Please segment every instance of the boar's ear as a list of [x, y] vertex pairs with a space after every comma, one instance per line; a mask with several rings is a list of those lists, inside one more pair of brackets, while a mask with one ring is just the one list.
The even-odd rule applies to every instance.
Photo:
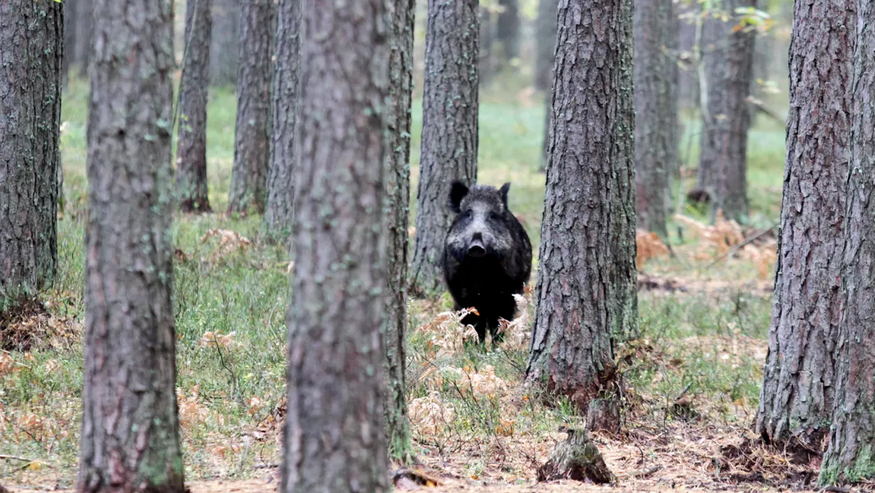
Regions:
[[507, 181], [499, 190], [499, 194], [504, 205], [506, 209], [508, 205], [508, 194], [511, 183]]
[[453, 212], [458, 213], [461, 211], [460, 204], [469, 191], [468, 187], [460, 181], [456, 180], [452, 182], [449, 197], [449, 207]]

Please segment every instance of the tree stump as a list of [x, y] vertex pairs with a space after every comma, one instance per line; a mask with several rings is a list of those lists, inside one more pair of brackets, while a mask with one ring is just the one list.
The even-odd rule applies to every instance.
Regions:
[[590, 432], [595, 431], [606, 431], [615, 434], [619, 432], [620, 426], [620, 416], [619, 407], [616, 400], [612, 399], [594, 399], [589, 403], [586, 419], [585, 429]]
[[563, 479], [572, 479], [600, 484], [616, 482], [616, 477], [608, 468], [602, 456], [590, 438], [587, 430], [575, 430], [562, 426], [559, 430], [568, 434], [566, 441], [559, 444], [548, 461], [537, 470], [537, 478], [539, 482]]

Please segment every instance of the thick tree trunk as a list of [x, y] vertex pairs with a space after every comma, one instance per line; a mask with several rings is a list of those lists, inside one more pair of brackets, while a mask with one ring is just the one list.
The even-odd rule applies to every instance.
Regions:
[[501, 46], [502, 66], [506, 66], [511, 59], [519, 57], [520, 53], [520, 17], [518, 0], [498, 0], [499, 5], [502, 9], [497, 18], [496, 31], [496, 39]]
[[241, 27], [241, 0], [212, 0], [212, 26], [210, 42], [210, 82], [214, 85], [232, 85], [237, 83], [239, 42]]
[[79, 75], [83, 77], [89, 76], [88, 69], [92, 49], [94, 28], [93, 19], [93, 5], [96, 0], [68, 0], [76, 3], [75, 12], [75, 31], [76, 41], [70, 54], [72, 63], [77, 67]]
[[856, 0], [845, 0], [840, 2], [796, 2], [794, 15], [790, 73], [790, 111], [788, 121], [787, 148], [778, 260], [776, 268], [775, 298], [770, 327], [769, 347], [756, 425], [757, 432], [768, 442], [781, 443], [794, 439], [807, 448], [817, 450], [829, 428], [833, 406], [834, 376], [834, 353], [841, 313], [841, 255], [844, 244], [842, 234], [845, 211], [845, 187], [850, 156], [850, 138], [854, 41]]
[[35, 2], [28, 0], [11, 0], [0, 3], [0, 56], [0, 311], [10, 308], [9, 303], [21, 295], [35, 295], [38, 289], [51, 286], [57, 266], [57, 221], [58, 187], [60, 107], [63, 47], [63, 6], [55, 2]]
[[[633, 137], [634, 117], [632, 103], [632, 0], [560, 0], [558, 37], [554, 75], [551, 141], [537, 288], [537, 309], [526, 381], [545, 386], [548, 390], [568, 397], [584, 413], [591, 400], [612, 381], [614, 372], [612, 348], [613, 340], [637, 335], [637, 300], [636, 296]], [[599, 31], [579, 19], [601, 19]], [[587, 53], [600, 53], [600, 57], [589, 57]]]
[[552, 84], [552, 77], [553, 65], [556, 42], [558, 0], [540, 0], [536, 25], [536, 49], [535, 72], [535, 89], [547, 93], [548, 106], [550, 101], [549, 94]]
[[[824, 485], [875, 479], [875, 463], [873, 457], [873, 444], [875, 440], [875, 379], [875, 326], [872, 322], [875, 316], [875, 193], [875, 108], [872, 104], [875, 97], [875, 4], [870, 0], [857, 0], [857, 21], [844, 25], [857, 27], [846, 34], [855, 36], [853, 80], [851, 84], [851, 157], [847, 182], [847, 203], [844, 233], [841, 300], [843, 315], [839, 323], [835, 367], [832, 423], [829, 438], [829, 447], [824, 457], [819, 480]], [[831, 100], [835, 105], [845, 99], [837, 95]], [[841, 111], [841, 107], [833, 107], [833, 112]], [[836, 145], [825, 140], [824, 145]]]
[[77, 490], [81, 493], [139, 492], [182, 493], [184, 488], [176, 397], [175, 334], [171, 293], [173, 282], [171, 224], [172, 213], [171, 122], [173, 61], [172, 0], [96, 0], [95, 5], [96, 50], [93, 57], [88, 128], [88, 152], [89, 215], [86, 231], [85, 333], [83, 419], [80, 448], [80, 470]]
[[385, 336], [387, 355], [386, 366], [388, 385], [386, 408], [388, 441], [390, 457], [403, 464], [410, 464], [414, 460], [407, 412], [406, 389], [407, 276], [408, 258], [409, 189], [411, 129], [410, 111], [412, 95], [412, 87], [415, 0], [393, 0], [388, 2], [392, 19], [391, 27], [389, 70], [389, 93], [392, 99], [386, 110], [387, 126], [387, 201], [388, 274], [387, 281], [388, 292], [385, 314]]
[[757, 0], [723, 0], [722, 9], [729, 16], [727, 21], [711, 16], [704, 22], [702, 40], [706, 80], [700, 81], [706, 94], [707, 105], [703, 110], [703, 126], [697, 188], [708, 191], [712, 199], [712, 207], [723, 210], [727, 218], [743, 222], [747, 221], [748, 207], [746, 184], [747, 134], [751, 121], [747, 100], [751, 88], [755, 32], [749, 29], [735, 29], [739, 22], [738, 16], [733, 12], [739, 7], [757, 7]]
[[253, 0], [242, 2], [241, 15], [242, 24], [237, 85], [238, 98], [235, 133], [235, 153], [228, 209], [229, 213], [263, 212], [267, 198], [269, 119], [271, 100], [271, 40], [276, 27], [272, 10], [274, 6], [273, 0]]
[[479, 29], [478, 4], [475, 0], [461, 0], [454, 2], [430, 0], [426, 43], [420, 178], [417, 195], [418, 204], [414, 253], [411, 268], [411, 288], [416, 293], [432, 293], [442, 284], [439, 262], [443, 252], [445, 235], [451, 223], [450, 212], [447, 205], [451, 181], [460, 180], [469, 185], [476, 183], [478, 140], [478, 66], [477, 62]]
[[270, 161], [268, 181], [268, 194], [264, 220], [268, 234], [277, 239], [281, 238], [284, 243], [290, 239], [293, 221], [295, 193], [295, 169], [297, 161], [296, 138], [296, 130], [298, 95], [298, 82], [300, 59], [300, 36], [301, 14], [300, 0], [280, 0], [277, 16], [276, 39], [275, 51], [276, 55], [273, 78], [272, 113], [272, 126], [270, 136]]
[[207, 178], [206, 139], [207, 115], [206, 111], [209, 81], [209, 38], [211, 30], [211, 0], [187, 0], [184, 59], [179, 100], [179, 124], [176, 169], [176, 192], [181, 212], [190, 213], [210, 212]]
[[670, 202], [670, 176], [676, 165], [677, 134], [675, 130], [677, 123], [675, 61], [670, 52], [677, 45], [672, 40], [677, 38], [672, 3], [667, 1], [636, 0], [634, 16], [635, 49], [634, 64], [635, 139], [636, 191], [636, 208], [638, 227], [656, 233], [666, 240], [667, 236], [666, 220]]
[[313, 0], [303, 5], [303, 32], [308, 34], [301, 53], [300, 164], [294, 245], [295, 257], [292, 301], [288, 321], [289, 335], [288, 410], [285, 427], [282, 492], [380, 492], [387, 491], [388, 461], [383, 409], [385, 349], [382, 336], [386, 293], [385, 228], [387, 145], [385, 117], [390, 49], [385, 0], [363, 0], [353, 8], [327, 0]]

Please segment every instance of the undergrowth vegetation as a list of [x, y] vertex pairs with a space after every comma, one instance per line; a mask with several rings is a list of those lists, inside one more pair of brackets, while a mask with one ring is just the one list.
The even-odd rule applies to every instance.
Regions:
[[[677, 434], [678, 427], [749, 426], [755, 412], [765, 355], [774, 262], [774, 234], [742, 246], [742, 240], [771, 226], [778, 217], [783, 161], [783, 132], [767, 126], [750, 133], [750, 169], [751, 224], [746, 228], [721, 220], [712, 226], [703, 212], [684, 206], [672, 223], [671, 252], [654, 237], [639, 237], [641, 339], [614, 348], [623, 383], [625, 431], [644, 430], [652, 436]], [[235, 478], [259, 476], [260, 466], [277, 463], [285, 371], [285, 316], [289, 300], [289, 259], [285, 249], [264, 239], [260, 217], [229, 218], [219, 213], [174, 218], [174, 308], [177, 328], [178, 394], [188, 478]], [[410, 300], [409, 399], [415, 452], [420, 459], [470, 478], [489, 477], [509, 481], [533, 477], [534, 464], [547, 458], [559, 425], [579, 423], [582, 419], [569, 403], [521, 385], [526, 370], [533, 310], [531, 293], [519, 298], [522, 316], [508, 326], [506, 342], [488, 350], [467, 341], [448, 294], [433, 300]], [[0, 350], [0, 454], [19, 458], [0, 461], [0, 480], [46, 475], [69, 487], [75, 476], [81, 410], [84, 259], [84, 224], [87, 214], [85, 114], [87, 85], [74, 80], [64, 101], [62, 145], [65, 204], [59, 226], [59, 271], [55, 286], [43, 294], [46, 310], [21, 322], [40, 327], [45, 335], [31, 351]], [[544, 105], [527, 92], [508, 97], [485, 96], [480, 112], [479, 182], [495, 185], [511, 181], [510, 208], [522, 219], [537, 252], [545, 177], [538, 173]], [[218, 212], [226, 208], [233, 154], [234, 93], [220, 88], [210, 94], [208, 142], [210, 202]], [[413, 177], [416, 181], [421, 112], [414, 104]], [[685, 190], [693, 183], [694, 144], [682, 170]], [[687, 125], [685, 141], [696, 142], [694, 125]], [[415, 214], [415, 180], [411, 206]]]

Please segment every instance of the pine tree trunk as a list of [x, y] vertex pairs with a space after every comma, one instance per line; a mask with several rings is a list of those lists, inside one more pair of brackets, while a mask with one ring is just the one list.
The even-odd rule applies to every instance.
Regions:
[[211, 30], [211, 0], [187, 0], [184, 59], [180, 86], [179, 107], [179, 122], [176, 170], [176, 193], [180, 203], [180, 211], [188, 213], [211, 212], [208, 195], [206, 150], [207, 104], [209, 80], [209, 38]]
[[[850, 85], [846, 78], [840, 82], [851, 87], [851, 152], [847, 185], [847, 203], [844, 232], [841, 299], [843, 314], [839, 323], [835, 367], [834, 403], [828, 450], [823, 459], [819, 482], [824, 485], [875, 479], [875, 459], [872, 452], [875, 439], [875, 378], [875, 326], [872, 322], [875, 317], [875, 197], [875, 107], [871, 104], [875, 97], [875, 32], [871, 29], [875, 23], [875, 4], [870, 0], [857, 0], [857, 21], [845, 25], [851, 30], [847, 34], [855, 37], [853, 81]], [[834, 97], [833, 102], [845, 101], [840, 97]], [[842, 111], [837, 105], [832, 111]], [[836, 145], [825, 140], [824, 145]]]
[[390, 44], [392, 48], [389, 61], [389, 93], [392, 99], [386, 110], [387, 126], [387, 202], [388, 273], [387, 282], [388, 292], [385, 314], [385, 336], [387, 355], [386, 366], [388, 385], [386, 408], [389, 454], [391, 458], [403, 464], [411, 464], [414, 458], [407, 412], [406, 389], [407, 266], [409, 206], [411, 123], [410, 114], [412, 88], [415, 0], [393, 0], [388, 3], [392, 20]]
[[420, 178], [417, 195], [418, 204], [414, 253], [411, 268], [411, 288], [416, 294], [435, 292], [442, 283], [439, 263], [443, 252], [445, 235], [451, 223], [450, 212], [447, 206], [450, 185], [453, 180], [460, 180], [469, 185], [476, 182], [478, 141], [478, 67], [477, 63], [479, 27], [478, 4], [475, 0], [461, 0], [454, 2], [430, 0], [426, 43]]
[[63, 26], [63, 39], [62, 76], [62, 87], [65, 91], [68, 86], [72, 63], [72, 57], [75, 52], [76, 36], [76, 9], [77, 3], [73, 1], [63, 2], [64, 19]]
[[35, 2], [27, 0], [10, 0], [0, 4], [0, 64], [0, 313], [21, 295], [36, 296], [36, 290], [52, 286], [57, 266], [57, 222], [60, 110], [63, 45], [63, 6], [55, 2]]
[[666, 220], [670, 202], [670, 176], [676, 165], [677, 134], [675, 130], [677, 123], [675, 63], [670, 53], [675, 45], [671, 38], [676, 39], [675, 21], [671, 1], [636, 0], [634, 16], [635, 49], [634, 64], [634, 86], [635, 120], [636, 210], [639, 228], [654, 232], [665, 240], [667, 236]]
[[703, 112], [703, 126], [698, 174], [698, 188], [708, 191], [712, 199], [712, 206], [723, 211], [725, 217], [746, 223], [748, 212], [746, 181], [747, 135], [751, 120], [747, 100], [751, 88], [755, 32], [746, 29], [736, 30], [739, 20], [734, 10], [743, 7], [757, 7], [757, 0], [724, 0], [721, 9], [729, 14], [729, 20], [724, 21], [719, 17], [710, 16], [704, 23], [702, 41], [705, 52], [703, 59], [707, 81], [700, 81], [706, 94], [707, 106]]
[[[583, 413], [600, 390], [607, 389], [614, 377], [612, 340], [637, 335], [637, 307], [635, 249], [632, 78], [632, 0], [560, 0], [558, 37], [554, 75], [551, 141], [537, 288], [537, 304], [527, 381], [569, 398]], [[579, 19], [601, 19], [599, 31]], [[602, 53], [598, 58], [584, 55], [593, 52]]]
[[289, 336], [288, 409], [286, 418], [281, 492], [387, 492], [388, 456], [384, 426], [385, 350], [382, 335], [386, 290], [385, 227], [387, 144], [385, 117], [390, 49], [385, 0], [361, 0], [354, 9], [328, 0], [313, 0], [303, 5], [303, 32], [308, 34], [301, 53], [300, 144], [300, 179], [295, 217], [293, 292], [288, 321]]
[[242, 23], [237, 84], [238, 99], [235, 134], [235, 153], [228, 209], [228, 213], [264, 212], [267, 195], [267, 184], [269, 169], [268, 153], [269, 123], [271, 99], [271, 79], [273, 74], [271, 70], [271, 40], [276, 27], [272, 10], [274, 5], [273, 0], [242, 1], [241, 16]]
[[788, 121], [787, 148], [778, 260], [776, 268], [775, 297], [770, 328], [769, 347], [756, 424], [757, 431], [765, 441], [780, 444], [795, 439], [807, 448], [817, 450], [828, 431], [833, 407], [834, 375], [834, 353], [841, 313], [841, 255], [844, 244], [842, 234], [845, 211], [845, 189], [850, 151], [849, 143], [851, 122], [853, 61], [856, 0], [845, 0], [841, 2], [796, 2], [794, 15], [790, 72], [790, 111]]
[[171, 122], [173, 61], [173, 9], [171, 0], [97, 0], [94, 5], [97, 46], [93, 56], [88, 128], [89, 219], [86, 227], [85, 346], [84, 363], [83, 424], [80, 446], [80, 469], [77, 491], [81, 493], [139, 492], [182, 493], [184, 488], [176, 397], [175, 334], [171, 290], [173, 284], [171, 224], [172, 213]]
[[79, 75], [83, 77], [89, 76], [88, 69], [92, 49], [94, 28], [93, 19], [93, 5], [96, 0], [68, 0], [76, 3], [75, 11], [76, 39], [71, 61], [75, 64], [79, 71]]
[[267, 205], [264, 218], [265, 224], [268, 234], [277, 239], [281, 238], [284, 243], [288, 241], [292, 231], [295, 195], [296, 137], [297, 108], [299, 87], [298, 82], [300, 58], [300, 37], [301, 13], [300, 0], [280, 0], [277, 16], [276, 41], [275, 51], [276, 55], [273, 78], [272, 113], [272, 126], [270, 136], [270, 158]]
[[540, 0], [536, 25], [536, 49], [537, 57], [535, 61], [535, 89], [547, 93], [548, 106], [550, 101], [549, 94], [552, 83], [552, 73], [556, 41], [558, 0]]
[[511, 59], [519, 57], [520, 51], [520, 18], [518, 0], [498, 0], [499, 5], [502, 9], [497, 18], [496, 33], [497, 41], [501, 44], [502, 66], [506, 66]]
[[491, 81], [497, 65], [495, 61], [496, 54], [494, 49], [495, 41], [495, 16], [491, 7], [481, 5], [479, 9], [480, 34], [479, 43], [478, 81], [481, 87], [487, 87]]
[[701, 21], [700, 16], [694, 13], [699, 13], [700, 7], [697, 3], [687, 4], [680, 2], [675, 8], [677, 15], [679, 66], [678, 89], [678, 107], [688, 110], [699, 107], [699, 89], [697, 68], [694, 62], [695, 58], [697, 23]]
[[212, 0], [212, 27], [210, 41], [210, 82], [214, 85], [232, 85], [237, 83], [239, 42], [241, 27], [241, 0]]

